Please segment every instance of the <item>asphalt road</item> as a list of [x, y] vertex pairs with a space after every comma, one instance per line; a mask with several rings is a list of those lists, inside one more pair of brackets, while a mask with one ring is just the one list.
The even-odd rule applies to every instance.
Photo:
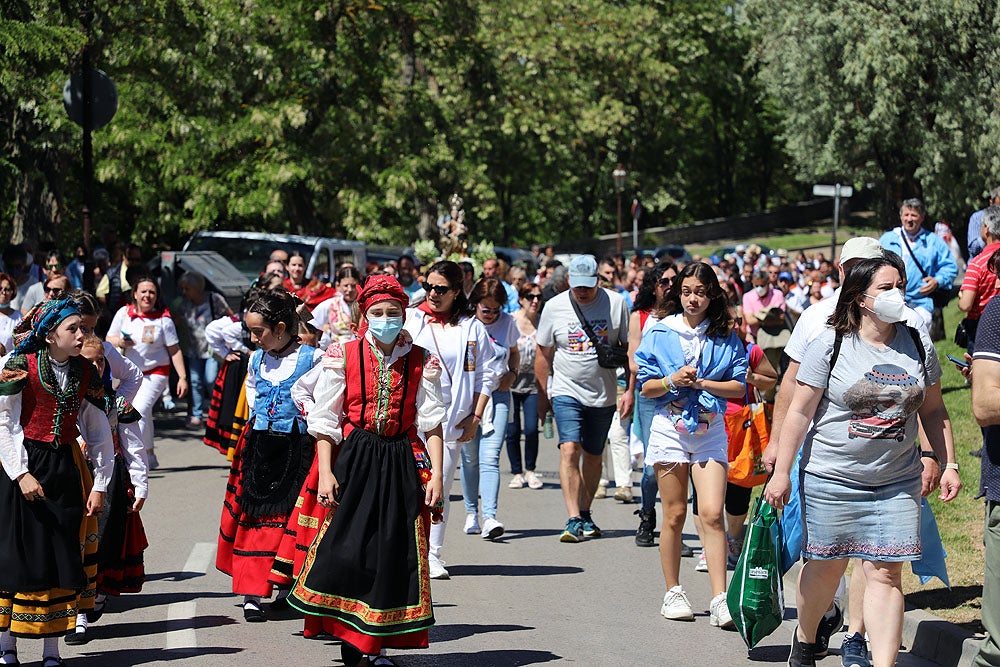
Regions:
[[[507, 455], [503, 454], [499, 519], [506, 524], [507, 533], [495, 543], [463, 533], [459, 481], [453, 486], [453, 516], [444, 553], [452, 580], [432, 582], [437, 625], [431, 630], [431, 649], [392, 654], [402, 666], [502, 666], [566, 663], [589, 665], [747, 665], [753, 662], [784, 664], [795, 617], [793, 591], [787, 591], [786, 623], [749, 655], [738, 633], [709, 626], [708, 611], [710, 596], [707, 574], [694, 572], [695, 559], [683, 560], [681, 580], [698, 615], [693, 623], [667, 621], [658, 614], [664, 591], [657, 549], [635, 547], [636, 505], [626, 505], [609, 498], [594, 502], [594, 517], [605, 536], [575, 545], [557, 541], [566, 518], [556, 471], [558, 458], [553, 442], [543, 442], [538, 465], [546, 486], [541, 490], [508, 490]], [[180, 418], [158, 421], [157, 452], [162, 467], [151, 475], [151, 497], [142, 513], [150, 546], [146, 553], [147, 582], [142, 592], [113, 599], [107, 614], [91, 628], [88, 645], [63, 648], [63, 656], [73, 667], [105, 667], [166, 664], [253, 667], [271, 665], [340, 665], [340, 646], [331, 640], [303, 640], [301, 620], [292, 611], [262, 624], [246, 624], [228, 578], [214, 569], [215, 546], [228, 466], [223, 456], [200, 443], [200, 437], [180, 429]], [[42, 642], [21, 640], [18, 649], [23, 664], [39, 660]], [[904, 654], [898, 664], [913, 667], [932, 664]], [[835, 648], [819, 665], [840, 665]], [[687, 543], [697, 543], [692, 530]], [[839, 636], [830, 645], [839, 648]]]

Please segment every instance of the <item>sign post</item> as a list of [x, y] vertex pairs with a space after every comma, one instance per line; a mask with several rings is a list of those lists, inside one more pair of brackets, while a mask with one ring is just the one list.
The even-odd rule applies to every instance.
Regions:
[[833, 261], [836, 255], [837, 236], [837, 232], [839, 224], [840, 208], [840, 201], [842, 198], [847, 199], [851, 198], [853, 194], [853, 188], [850, 186], [845, 186], [838, 183], [834, 185], [815, 184], [813, 188], [813, 196], [834, 197], [834, 209], [833, 224], [831, 242], [831, 253], [830, 260]]

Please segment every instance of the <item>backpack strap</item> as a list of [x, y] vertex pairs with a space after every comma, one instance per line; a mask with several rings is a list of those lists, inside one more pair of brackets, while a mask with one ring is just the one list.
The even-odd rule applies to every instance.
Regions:
[[839, 357], [843, 339], [843, 335], [841, 332], [837, 331], [835, 335], [835, 339], [829, 366], [829, 372], [831, 375]]

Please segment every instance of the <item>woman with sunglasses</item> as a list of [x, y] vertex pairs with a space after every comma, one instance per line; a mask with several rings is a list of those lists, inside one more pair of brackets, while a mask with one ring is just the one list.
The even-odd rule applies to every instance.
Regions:
[[0, 355], [5, 355], [13, 350], [13, 342], [12, 333], [17, 324], [22, 320], [23, 316], [21, 312], [12, 305], [18, 292], [17, 281], [7, 273], [0, 273]]
[[[543, 483], [535, 473], [539, 439], [537, 406], [538, 400], [534, 369], [537, 328], [543, 302], [541, 286], [534, 284], [526, 284], [520, 290], [520, 307], [512, 316], [519, 333], [517, 343], [519, 362], [517, 377], [510, 389], [512, 418], [508, 426], [506, 447], [513, 477], [507, 487], [513, 489], [523, 488], [526, 484], [532, 489], [542, 489]], [[523, 468], [520, 444], [523, 417], [524, 449]]]
[[[51, 251], [47, 254], [44, 266], [44, 278], [40, 281], [33, 284], [25, 290], [20, 305], [23, 315], [37, 304], [59, 297], [53, 297], [48, 294], [48, 282], [53, 279], [64, 275], [65, 264], [61, 254], [57, 251]], [[67, 285], [70, 283], [67, 278]]]
[[[451, 261], [440, 261], [431, 266], [423, 285], [427, 299], [416, 308], [408, 310], [405, 328], [416, 344], [435, 355], [442, 361], [443, 371], [440, 381], [448, 414], [444, 424], [444, 449], [442, 477], [444, 485], [443, 498], [448, 498], [463, 444], [473, 439], [481, 422], [491, 394], [506, 370], [504, 365], [496, 363], [497, 352], [485, 328], [478, 319], [468, 316], [468, 302], [462, 289], [463, 273], [459, 265]], [[446, 500], [442, 522], [432, 525], [430, 533], [429, 568], [431, 579], [448, 579], [449, 575], [441, 558], [449, 507]]]
[[[670, 290], [677, 273], [674, 263], [666, 257], [654, 267], [645, 271], [642, 283], [637, 293], [629, 322], [629, 350], [630, 372], [637, 375], [638, 369], [635, 359], [635, 353], [641, 342], [643, 334], [656, 325], [666, 316]], [[641, 498], [641, 508], [635, 512], [640, 519], [635, 541], [637, 546], [654, 547], [654, 532], [656, 525], [655, 507], [657, 491], [657, 481], [651, 465], [644, 465], [640, 486]], [[657, 401], [642, 396], [637, 385], [635, 408], [636, 423], [633, 430], [642, 443], [644, 458], [647, 451], [651, 424]]]
[[[498, 353], [497, 362], [504, 364], [504, 373], [483, 413], [483, 419], [473, 439], [463, 444], [461, 475], [467, 516], [464, 530], [468, 534], [480, 533], [484, 539], [494, 540], [504, 533], [504, 525], [496, 519], [499, 489], [499, 459], [506, 432], [510, 410], [510, 389], [516, 378], [519, 365], [518, 330], [513, 318], [502, 310], [508, 299], [503, 284], [495, 278], [481, 279], [475, 286], [469, 298], [471, 310], [485, 328]], [[481, 528], [478, 519], [478, 499], [481, 493], [483, 504], [483, 520]]]

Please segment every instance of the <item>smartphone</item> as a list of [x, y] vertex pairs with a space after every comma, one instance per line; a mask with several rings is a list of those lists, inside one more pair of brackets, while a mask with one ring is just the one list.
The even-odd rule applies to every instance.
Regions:
[[945, 356], [947, 356], [948, 360], [955, 364], [957, 366], [962, 369], [969, 368], [969, 363], [968, 363], [953, 356], [949, 354]]
[[122, 332], [122, 338], [127, 341], [131, 341], [132, 339], [129, 333], [125, 332]]

